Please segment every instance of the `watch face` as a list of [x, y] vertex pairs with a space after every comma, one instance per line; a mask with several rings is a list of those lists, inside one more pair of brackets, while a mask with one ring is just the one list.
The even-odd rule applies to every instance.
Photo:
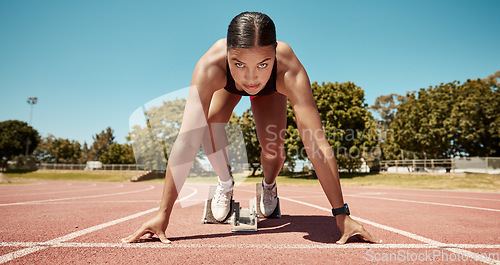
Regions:
[[350, 212], [349, 208], [347, 204], [345, 204], [345, 211], [347, 214], [348, 216], [350, 213]]

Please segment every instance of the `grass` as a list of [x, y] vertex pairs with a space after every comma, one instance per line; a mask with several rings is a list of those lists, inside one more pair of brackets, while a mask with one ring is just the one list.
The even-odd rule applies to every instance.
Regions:
[[[350, 174], [342, 173], [340, 179], [342, 186], [355, 187], [407, 188], [418, 189], [453, 190], [468, 191], [477, 191], [500, 192], [500, 175], [478, 174]], [[24, 173], [20, 172], [4, 173], [5, 176], [15, 184], [28, 183], [38, 180], [95, 181], [112, 182], [119, 182], [128, 181], [134, 176], [141, 173], [137, 171], [37, 171]], [[320, 185], [318, 180], [309, 175], [297, 175], [282, 175], [278, 176], [277, 181], [279, 185], [294, 186], [318, 186]], [[262, 175], [257, 175], [253, 177], [247, 177], [241, 173], [233, 175], [238, 183], [243, 181], [242, 185], [253, 185], [262, 181]], [[189, 177], [187, 183], [202, 183], [213, 184], [217, 183], [216, 176], [212, 177]], [[163, 182], [163, 179], [149, 180], [152, 182]]]
[[372, 174], [367, 175], [355, 175], [340, 179], [343, 186], [364, 187], [377, 187], [400, 188], [425, 189], [448, 190], [471, 191], [479, 191], [500, 192], [500, 175], [480, 174]]

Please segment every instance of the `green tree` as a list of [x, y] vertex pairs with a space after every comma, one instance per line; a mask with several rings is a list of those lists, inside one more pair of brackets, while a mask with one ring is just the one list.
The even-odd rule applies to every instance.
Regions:
[[457, 81], [432, 87], [408, 94], [408, 100], [404, 103], [399, 105], [397, 114], [392, 125], [395, 138], [395, 143], [403, 149], [423, 154], [429, 158], [447, 158], [455, 156], [492, 156], [499, 155], [500, 123], [500, 107], [498, 83], [478, 79], [468, 81], [461, 85]]
[[112, 143], [109, 148], [104, 154], [100, 156], [99, 161], [100, 161], [105, 164], [135, 164], [135, 160], [133, 152], [132, 146], [127, 144], [124, 144]]
[[40, 141], [40, 137], [38, 131], [33, 128], [26, 123], [21, 121], [15, 120], [9, 120], [0, 122], [0, 168], [6, 168], [7, 162], [17, 156], [21, 155], [26, 154], [27, 141], [31, 142], [30, 143], [28, 149], [28, 155], [32, 154], [38, 145]]
[[254, 176], [256, 172], [261, 166], [260, 162], [261, 150], [260, 144], [259, 144], [256, 131], [255, 121], [250, 108], [243, 113], [239, 122], [240, 127], [242, 131], [246, 149], [248, 162], [250, 167], [252, 170], [252, 176]]
[[[345, 168], [351, 171], [361, 166], [363, 157], [373, 156], [375, 146], [377, 142], [377, 133], [373, 118], [364, 101], [364, 91], [352, 82], [342, 83], [324, 83], [320, 86], [316, 81], [312, 85], [313, 98], [314, 97], [323, 126], [324, 133], [333, 149], [340, 167]], [[285, 141], [285, 146], [287, 150], [287, 156], [286, 160], [292, 168], [294, 159], [306, 159], [306, 153], [298, 133], [295, 118], [290, 103], [288, 103], [287, 123], [288, 121], [287, 133]]]
[[37, 161], [43, 162], [56, 163], [78, 163], [81, 156], [81, 145], [77, 141], [68, 139], [58, 138], [50, 134], [47, 137], [43, 138], [35, 153], [36, 155]]
[[376, 98], [374, 105], [370, 106], [370, 109], [374, 110], [380, 115], [381, 119], [380, 121], [376, 121], [376, 125], [378, 133], [378, 140], [377, 145], [379, 150], [381, 150], [381, 159], [389, 159], [387, 160], [400, 159], [401, 157], [401, 149], [399, 145], [394, 141], [393, 133], [390, 128], [396, 114], [398, 105], [403, 103], [407, 101], [407, 97], [402, 95], [392, 93], [388, 95], [382, 95]]
[[81, 154], [79, 159], [79, 163], [82, 164], [84, 164], [88, 162], [86, 161], [90, 161], [90, 150], [86, 142], [85, 141], [81, 150]]
[[388, 128], [393, 121], [397, 110], [397, 105], [405, 102], [407, 97], [393, 93], [389, 95], [382, 95], [376, 98], [374, 105], [370, 106], [370, 108], [378, 113], [383, 121], [386, 128]]
[[135, 114], [137, 119], [136, 124], [131, 126], [131, 130], [127, 139], [131, 141], [133, 146], [136, 163], [145, 165], [145, 168], [156, 170], [165, 170], [168, 159], [168, 155], [178, 135], [181, 124], [186, 101], [184, 98], [165, 101], [160, 105], [152, 106], [146, 110], [138, 110]]
[[90, 148], [89, 155], [89, 160], [99, 160], [100, 156], [104, 154], [114, 142], [113, 130], [109, 127], [99, 133], [92, 137], [94, 141]]

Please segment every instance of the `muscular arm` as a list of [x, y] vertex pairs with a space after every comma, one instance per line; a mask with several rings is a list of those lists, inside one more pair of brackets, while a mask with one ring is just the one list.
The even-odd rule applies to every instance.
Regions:
[[286, 68], [281, 81], [281, 93], [283, 93], [288, 97], [294, 112], [298, 129], [309, 159], [312, 163], [317, 174], [322, 187], [332, 207], [337, 208], [344, 205], [339, 179], [339, 175], [336, 160], [333, 151], [328, 142], [324, 134], [320, 118], [312, 93], [309, 79], [305, 70], [289, 46], [280, 42], [281, 49], [281, 53], [286, 63]]
[[225, 78], [225, 72], [214, 61], [218, 60], [221, 55], [222, 48], [225, 48], [225, 43], [218, 41], [199, 61], [196, 66], [193, 73], [190, 89], [183, 116], [182, 124], [177, 138], [173, 146], [168, 163], [163, 194], [160, 206], [160, 211], [164, 212], [169, 216], [174, 203], [186, 179], [200, 146], [203, 137], [207, 132], [208, 127], [207, 118], [211, 100], [214, 92], [224, 86]]
[[164, 187], [159, 209], [156, 215], [145, 223], [137, 230], [132, 234], [127, 237], [122, 239], [123, 242], [131, 242], [135, 241], [145, 234], [150, 238], [153, 234], [157, 234], [162, 242], [169, 243], [165, 233], [173, 206], [184, 183], [198, 151], [204, 134], [207, 132], [207, 117], [209, 108], [213, 93], [225, 85], [225, 72], [220, 69], [219, 65], [213, 63], [221, 53], [221, 41], [219, 41], [201, 58], [195, 68], [179, 134], [173, 146], [170, 154], [166, 172]]
[[[312, 93], [309, 79], [305, 70], [289, 46], [279, 42], [281, 57], [285, 63], [283, 67], [282, 78], [278, 80], [278, 91], [288, 97], [294, 112], [298, 129], [309, 159], [312, 163], [322, 187], [332, 207], [337, 208], [342, 207], [344, 203], [339, 178], [339, 173], [334, 153], [325, 136], [322, 127], [319, 115]], [[377, 243], [382, 241], [372, 236], [358, 223], [345, 214], [336, 215], [336, 223], [343, 236], [336, 243], [343, 244], [352, 236], [357, 236], [365, 240]]]

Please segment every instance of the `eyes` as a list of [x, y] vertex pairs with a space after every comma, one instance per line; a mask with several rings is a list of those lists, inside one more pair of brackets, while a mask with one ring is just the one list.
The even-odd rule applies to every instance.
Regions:
[[[257, 68], [262, 69], [266, 68], [269, 65], [266, 63], [262, 63], [258, 65]], [[241, 68], [245, 67], [245, 64], [241, 63], [237, 62], [239, 63], [235, 63], [235, 65], [237, 68]]]

